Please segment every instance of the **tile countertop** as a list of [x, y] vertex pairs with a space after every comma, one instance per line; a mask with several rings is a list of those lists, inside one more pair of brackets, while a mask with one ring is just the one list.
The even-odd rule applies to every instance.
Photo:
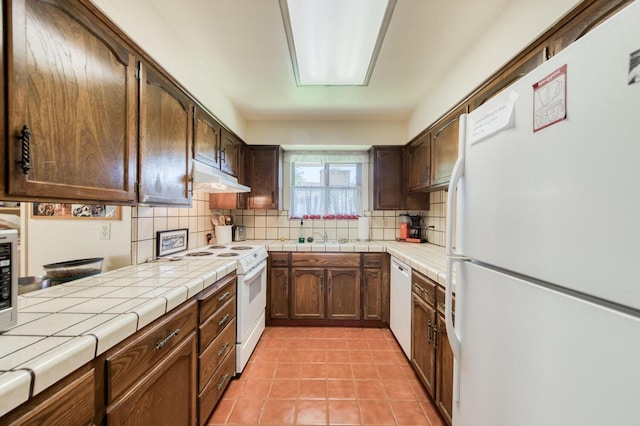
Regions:
[[18, 296], [18, 325], [0, 334], [0, 417], [6, 413], [36, 395], [104, 352], [236, 269], [236, 261], [227, 259], [214, 261], [194, 258], [187, 258], [176, 262], [167, 261], [130, 266]]
[[269, 240], [259, 242], [266, 245], [268, 251], [327, 252], [386, 252], [400, 260], [439, 284], [446, 287], [446, 256], [444, 247], [426, 243], [422, 244], [392, 241], [378, 241], [360, 242], [360, 241], [341, 243], [334, 242], [330, 243], [315, 242], [311, 243], [299, 243], [294, 240], [279, 241]]
[[[20, 405], [131, 335], [236, 269], [236, 260], [208, 260], [187, 258], [177, 262], [158, 262], [130, 266], [18, 296], [18, 325], [0, 334], [0, 416]], [[343, 252], [387, 252], [442, 285], [446, 284], [446, 265], [444, 248], [429, 244], [417, 244], [389, 241], [299, 244], [295, 241], [251, 240], [236, 244], [265, 245], [269, 251]]]

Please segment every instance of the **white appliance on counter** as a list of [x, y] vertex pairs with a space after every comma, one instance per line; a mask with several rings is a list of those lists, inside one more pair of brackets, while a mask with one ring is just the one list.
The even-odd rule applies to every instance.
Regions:
[[7, 330], [17, 324], [17, 318], [18, 272], [18, 234], [16, 230], [0, 230], [0, 332]]
[[390, 284], [390, 328], [395, 337], [409, 360], [411, 359], [411, 313], [412, 309], [411, 292], [411, 286], [412, 272], [411, 267], [392, 256], [391, 261]]
[[[455, 251], [451, 246], [453, 230], [448, 228], [447, 277], [456, 269], [456, 298], [455, 327], [452, 321], [450, 283], [446, 299], [447, 332], [455, 355], [453, 417], [454, 426], [537, 426], [640, 425], [640, 280], [637, 267], [640, 236], [640, 77], [632, 76], [640, 63], [640, 3], [636, 1], [469, 115], [462, 117], [460, 154], [449, 189], [449, 206], [457, 205]], [[453, 209], [449, 209], [447, 223], [453, 224]]]
[[237, 305], [236, 316], [236, 372], [241, 373], [246, 365], [258, 342], [265, 328], [265, 317], [267, 284], [266, 286], [267, 252], [264, 246], [243, 245], [213, 245], [189, 251], [183, 256], [195, 256], [201, 259], [221, 260], [219, 258], [234, 258], [237, 262], [237, 288], [236, 301]]

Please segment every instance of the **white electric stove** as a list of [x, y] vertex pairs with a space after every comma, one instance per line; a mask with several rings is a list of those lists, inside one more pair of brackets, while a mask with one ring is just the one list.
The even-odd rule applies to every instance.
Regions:
[[188, 251], [180, 256], [214, 260], [233, 259], [237, 261], [237, 297], [236, 364], [236, 372], [241, 373], [246, 365], [265, 328], [266, 291], [267, 267], [267, 252], [264, 246], [257, 246], [245, 244], [237, 245], [227, 244], [229, 245], [211, 245]]

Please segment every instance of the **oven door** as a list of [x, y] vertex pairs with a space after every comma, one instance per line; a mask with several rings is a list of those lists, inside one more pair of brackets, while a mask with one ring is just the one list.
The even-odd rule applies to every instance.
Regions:
[[245, 274], [238, 276], [237, 301], [237, 346], [236, 351], [237, 361], [236, 366], [237, 372], [241, 372], [246, 364], [260, 337], [265, 328], [265, 320], [267, 273], [267, 263], [265, 259]]

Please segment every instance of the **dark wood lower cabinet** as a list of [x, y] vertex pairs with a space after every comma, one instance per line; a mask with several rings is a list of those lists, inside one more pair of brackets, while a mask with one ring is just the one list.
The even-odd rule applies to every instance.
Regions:
[[289, 268], [271, 268], [269, 276], [270, 283], [269, 290], [269, 296], [270, 300], [269, 307], [269, 312], [270, 318], [279, 319], [289, 319]]
[[270, 254], [268, 280], [267, 325], [329, 325], [383, 327], [388, 323], [389, 289], [389, 269], [388, 255], [384, 253], [324, 253], [276, 252]]
[[449, 344], [446, 329], [444, 302], [445, 296], [444, 289], [428, 278], [414, 271], [412, 275], [412, 352], [411, 361], [413, 368], [447, 424], [452, 425], [453, 375], [453, 353]]
[[291, 268], [291, 319], [325, 319], [324, 273], [324, 268]]
[[439, 410], [444, 417], [448, 424], [452, 424], [453, 383], [453, 373], [454, 355], [448, 341], [445, 319], [442, 314], [438, 314], [437, 321], [438, 338], [436, 351], [437, 355], [436, 366], [436, 376], [438, 379], [436, 383], [436, 392], [435, 401]]
[[185, 340], [164, 357], [163, 361], [156, 366], [127, 392], [124, 397], [119, 400], [107, 409], [107, 425], [196, 425], [196, 400], [197, 362], [196, 333], [192, 332]]
[[337, 268], [331, 268], [326, 270], [327, 283], [328, 287], [327, 292], [327, 318], [330, 320], [360, 320], [361, 279], [360, 268], [351, 268], [347, 269]]
[[380, 269], [370, 269], [368, 268], [363, 270], [362, 282], [363, 284], [363, 296], [362, 300], [363, 310], [363, 320], [383, 320], [383, 290], [384, 272]]
[[435, 399], [436, 355], [433, 337], [433, 331], [435, 324], [436, 312], [434, 307], [429, 305], [418, 295], [414, 293], [412, 296], [412, 356], [411, 362], [417, 374], [431, 397]]

